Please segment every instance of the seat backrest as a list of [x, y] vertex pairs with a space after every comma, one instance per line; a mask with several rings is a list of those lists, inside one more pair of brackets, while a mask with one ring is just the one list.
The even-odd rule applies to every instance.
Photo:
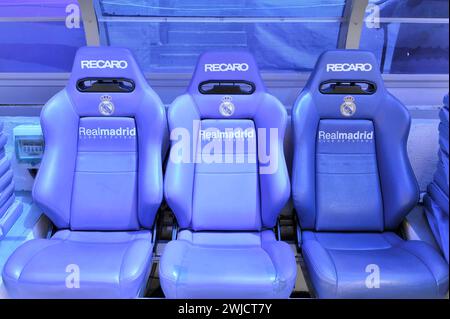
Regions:
[[407, 154], [406, 146], [410, 125], [410, 116], [406, 108], [386, 90], [374, 55], [369, 52], [354, 50], [326, 51], [319, 59], [307, 84], [294, 106], [292, 114], [294, 135], [293, 192], [294, 202], [301, 228], [322, 231], [382, 231], [386, 229], [395, 229], [408, 212], [414, 207], [418, 199], [418, 187]]
[[164, 106], [154, 91], [150, 88], [132, 55], [127, 49], [106, 47], [92, 48], [85, 47], [78, 50], [67, 86], [46, 104], [41, 113], [41, 121], [45, 142], [45, 151], [33, 190], [33, 198], [58, 228], [69, 228], [73, 230], [134, 230], [153, 227], [154, 218], [163, 196], [162, 159], [164, 142], [168, 134]]
[[246, 51], [208, 52], [200, 57], [187, 92], [174, 101], [168, 110], [168, 118], [172, 144], [165, 176], [165, 194], [167, 202], [174, 212], [181, 227], [198, 230], [256, 231], [276, 224], [277, 216], [289, 197], [290, 187], [283, 150], [283, 141], [287, 119], [286, 110], [278, 100], [266, 92], [253, 57]]

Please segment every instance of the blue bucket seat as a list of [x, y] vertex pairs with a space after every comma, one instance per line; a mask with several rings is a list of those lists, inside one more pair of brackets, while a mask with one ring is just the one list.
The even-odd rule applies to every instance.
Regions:
[[143, 292], [151, 269], [153, 241], [151, 228], [163, 197], [162, 158], [164, 139], [167, 135], [165, 109], [157, 95], [148, 85], [131, 53], [126, 48], [82, 48], [77, 52], [71, 76], [66, 87], [47, 103], [41, 112], [41, 123], [46, 143], [44, 156], [33, 189], [33, 199], [58, 229], [49, 239], [37, 239], [26, 242], [11, 255], [4, 268], [3, 277], [7, 290], [11, 297], [22, 298], [130, 298], [140, 296]]
[[[165, 196], [177, 219], [180, 229], [177, 239], [167, 244], [161, 258], [159, 272], [161, 285], [165, 295], [170, 298], [287, 298], [295, 285], [296, 265], [294, 253], [287, 244], [276, 239], [273, 230], [279, 213], [289, 198], [290, 185], [283, 150], [283, 141], [287, 119], [287, 114], [282, 104], [266, 92], [253, 57], [246, 52], [211, 52], [201, 55], [187, 93], [177, 98], [169, 108], [168, 118], [172, 144], [165, 176]], [[267, 160], [263, 155], [271, 153], [271, 159]]]
[[406, 108], [386, 90], [374, 55], [367, 51], [328, 51], [319, 58], [312, 76], [295, 104], [292, 114], [295, 145], [292, 182], [294, 203], [301, 228], [302, 252], [314, 292], [318, 298], [437, 298], [445, 296], [448, 289], [448, 265], [434, 248], [421, 241], [405, 241], [396, 232], [402, 220], [416, 204], [419, 196], [417, 184], [407, 154], [406, 146], [410, 125], [410, 116]]

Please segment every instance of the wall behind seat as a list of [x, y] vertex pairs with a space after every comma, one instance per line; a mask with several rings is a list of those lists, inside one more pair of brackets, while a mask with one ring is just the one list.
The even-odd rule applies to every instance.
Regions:
[[24, 117], [20, 116], [14, 117], [5, 116], [7, 117], [0, 116], [0, 121], [4, 122], [4, 134], [8, 137], [8, 142], [6, 146], [6, 154], [13, 160], [11, 161], [14, 174], [14, 179], [16, 191], [31, 191], [34, 180], [28, 171], [28, 164], [23, 164], [17, 162], [15, 151], [13, 137], [13, 131], [14, 127], [24, 124], [32, 124], [34, 125], [39, 124], [39, 117]]

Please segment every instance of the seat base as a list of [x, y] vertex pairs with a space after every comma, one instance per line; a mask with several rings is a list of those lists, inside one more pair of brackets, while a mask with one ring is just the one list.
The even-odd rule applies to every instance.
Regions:
[[169, 243], [166, 247], [161, 259], [159, 271], [161, 285], [166, 297], [171, 298], [287, 298], [291, 293], [295, 284], [296, 276], [296, 263], [294, 253], [288, 244], [276, 240], [273, 231], [267, 231], [250, 233], [194, 232], [184, 230], [179, 233], [178, 239]]
[[37, 239], [26, 242], [11, 255], [4, 268], [3, 277], [9, 296], [15, 298], [132, 298], [140, 296], [144, 291], [151, 267], [153, 245], [151, 231], [119, 232], [84, 232], [64, 230], [58, 232], [50, 239]]
[[418, 241], [405, 241], [392, 232], [378, 233], [322, 233], [306, 231], [302, 233], [303, 242], [302, 249], [305, 262], [308, 269], [312, 286], [317, 297], [322, 298], [443, 298], [448, 290], [448, 265], [436, 250], [424, 242]]

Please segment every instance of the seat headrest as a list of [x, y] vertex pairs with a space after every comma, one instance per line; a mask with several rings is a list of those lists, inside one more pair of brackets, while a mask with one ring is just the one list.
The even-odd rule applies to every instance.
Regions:
[[[257, 65], [252, 55], [248, 51], [241, 50], [237, 51], [206, 52], [202, 54], [199, 59], [188, 89], [187, 94], [191, 96], [195, 102], [197, 110], [201, 118], [228, 118], [232, 119], [245, 118], [253, 118], [257, 111], [263, 98], [266, 94], [266, 90], [261, 79]], [[233, 109], [227, 114], [223, 113], [229, 109], [227, 104]]]
[[323, 82], [332, 81], [364, 81], [373, 83], [378, 88], [384, 88], [383, 81], [377, 60], [373, 53], [368, 51], [354, 50], [333, 50], [324, 52], [319, 58], [314, 70], [310, 77], [309, 86], [311, 88], [318, 88]]
[[255, 91], [266, 91], [260, 76], [258, 67], [251, 53], [244, 50], [240, 50], [238, 51], [212, 51], [203, 53], [199, 58], [192, 78], [188, 89], [189, 93], [194, 94], [199, 93], [199, 85], [204, 82], [209, 81], [245, 81], [252, 82], [255, 86]]
[[[151, 96], [153, 100], [159, 103], [159, 99], [148, 84], [145, 78], [132, 54], [128, 49], [115, 47], [82, 47], [77, 52], [75, 58], [72, 72], [67, 86], [65, 90], [70, 97], [75, 111], [80, 116], [135, 116], [139, 110], [139, 106], [145, 96]], [[101, 114], [100, 105], [107, 107], [106, 111], [110, 112], [110, 114]]]
[[75, 57], [71, 75], [69, 81], [69, 87], [76, 87], [78, 81], [87, 78], [95, 78], [99, 77], [108, 78], [123, 78], [132, 80], [136, 86], [145, 82], [145, 78], [131, 52], [127, 48], [113, 47], [81, 47], [77, 52]]
[[353, 50], [334, 50], [324, 52], [319, 58], [306, 86], [302, 94], [308, 94], [314, 102], [315, 108], [321, 118], [325, 118], [372, 119], [378, 111], [382, 102], [389, 94], [385, 87], [377, 61], [373, 53], [367, 51]]

